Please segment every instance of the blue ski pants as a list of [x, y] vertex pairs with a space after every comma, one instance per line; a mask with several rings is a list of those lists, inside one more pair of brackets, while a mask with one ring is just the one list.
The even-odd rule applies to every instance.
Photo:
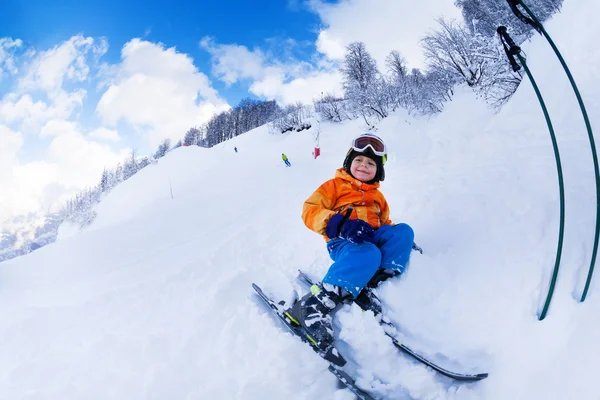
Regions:
[[404, 271], [409, 260], [414, 240], [414, 231], [409, 225], [402, 223], [395, 225], [384, 225], [375, 231], [373, 243], [367, 242], [356, 244], [345, 239], [337, 238], [328, 242], [327, 246], [330, 256], [334, 262], [321, 282], [341, 287], [356, 297], [380, 268], [397, 270], [401, 273]]

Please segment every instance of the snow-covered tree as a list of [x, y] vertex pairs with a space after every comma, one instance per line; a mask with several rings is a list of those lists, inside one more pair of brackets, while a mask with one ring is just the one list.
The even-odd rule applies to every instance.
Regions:
[[464, 82], [475, 90], [475, 92], [491, 104], [497, 106], [503, 104], [514, 93], [521, 79], [520, 75], [513, 73], [508, 64], [500, 43], [495, 37], [487, 37], [478, 33], [473, 34], [463, 26], [456, 22], [439, 19], [440, 29], [429, 34], [422, 40], [428, 69], [439, 77], [452, 84]]
[[[455, 5], [460, 8], [466, 25], [473, 35], [476, 33], [488, 37], [492, 37], [496, 35], [496, 30], [498, 26], [502, 25], [506, 26], [514, 37], [513, 38], [518, 44], [531, 35], [531, 27], [518, 20], [511, 10], [507, 1], [489, 0], [455, 0]], [[542, 22], [554, 13], [560, 9], [563, 0], [525, 0], [527, 6], [537, 17]]]
[[344, 99], [338, 97], [333, 94], [325, 93], [323, 97], [315, 102], [315, 109], [318, 114], [325, 120], [335, 122], [340, 122], [348, 118], [348, 113], [346, 109], [347, 103]]
[[341, 70], [343, 77], [343, 86], [346, 99], [350, 101], [356, 114], [364, 117], [368, 124], [367, 117], [375, 114], [379, 119], [387, 117], [392, 100], [387, 89], [388, 84], [385, 79], [379, 72], [377, 68], [376, 62], [367, 51], [364, 43], [360, 42], [353, 42], [347, 46], [344, 64]]
[[137, 173], [140, 168], [136, 159], [136, 156], [135, 149], [131, 149], [130, 155], [128, 159], [124, 162], [123, 169], [123, 180], [127, 180], [128, 179], [136, 173]]
[[191, 127], [186, 133], [183, 140], [183, 144], [188, 145], [195, 145], [199, 144], [202, 136], [202, 132], [198, 128], [194, 127]]
[[457, 78], [461, 79], [471, 87], [478, 85], [483, 75], [485, 66], [488, 60], [484, 55], [478, 53], [474, 44], [474, 38], [468, 30], [453, 21], [446, 21], [442, 18], [437, 20], [441, 29], [431, 32], [422, 39], [422, 44], [427, 65], [442, 70], [455, 74]]
[[107, 192], [110, 190], [109, 183], [109, 173], [105, 168], [102, 173], [100, 182], [99, 186], [102, 193]]
[[167, 138], [159, 145], [156, 151], [153, 156], [156, 159], [162, 158], [170, 149], [171, 143], [170, 139]]

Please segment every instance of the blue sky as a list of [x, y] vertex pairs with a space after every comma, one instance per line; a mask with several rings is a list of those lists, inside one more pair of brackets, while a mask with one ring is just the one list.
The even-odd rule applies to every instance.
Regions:
[[310, 103], [323, 92], [343, 95], [340, 71], [346, 46], [353, 41], [362, 41], [383, 70], [389, 51], [398, 50], [408, 61], [409, 67], [423, 67], [423, 61], [419, 41], [427, 31], [436, 27], [436, 17], [459, 18], [460, 12], [448, 0], [423, 0], [416, 4], [407, 0], [264, 0], [257, 2], [238, 0], [205, 2], [199, 1], [81, 1], [3, 0], [0, 4], [0, 188], [0, 229], [2, 220], [31, 211], [57, 209], [74, 193], [97, 183], [103, 168], [113, 168], [134, 148], [138, 155], [150, 155], [163, 139], [180, 140], [190, 127], [202, 125], [214, 115], [236, 105], [244, 97], [278, 101], [282, 105], [299, 102]]
[[[276, 53], [282, 41], [292, 37], [297, 42], [292, 51], [297, 57], [308, 57], [315, 49], [314, 43], [317, 37], [321, 23], [319, 16], [297, 1], [275, 0], [262, 0], [258, 3], [245, 1], [161, 1], [151, 0], [142, 4], [138, 1], [124, 0], [88, 1], [62, 0], [55, 2], [40, 0], [8, 0], [4, 0], [0, 17], [0, 37], [7, 36], [18, 37], [28, 44], [33, 44], [43, 49], [68, 39], [77, 33], [93, 37], [106, 37], [110, 45], [105, 57], [106, 61], [115, 62], [119, 59], [121, 46], [134, 37], [162, 43], [167, 47], [174, 47], [194, 58], [194, 63], [202, 70], [210, 70], [210, 55], [197, 45], [201, 37], [210, 36], [223, 43], [236, 43], [250, 48], [259, 47], [269, 48]], [[248, 95], [247, 89], [240, 85], [229, 86], [222, 84], [216, 86], [232, 106]]]

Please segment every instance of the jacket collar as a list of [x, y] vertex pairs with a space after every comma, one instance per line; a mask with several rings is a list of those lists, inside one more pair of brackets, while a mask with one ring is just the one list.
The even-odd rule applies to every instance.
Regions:
[[366, 191], [378, 189], [380, 187], [380, 183], [376, 182], [372, 184], [368, 184], [361, 181], [353, 177], [343, 168], [336, 169], [335, 177], [351, 183], [355, 187], [361, 190]]

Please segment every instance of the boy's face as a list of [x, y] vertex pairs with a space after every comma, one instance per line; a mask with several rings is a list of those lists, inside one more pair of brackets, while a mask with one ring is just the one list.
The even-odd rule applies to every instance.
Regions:
[[368, 157], [363, 155], [359, 155], [354, 158], [352, 162], [350, 167], [352, 176], [359, 180], [363, 182], [367, 182], [372, 180], [375, 176], [377, 171], [377, 165], [374, 160]]

